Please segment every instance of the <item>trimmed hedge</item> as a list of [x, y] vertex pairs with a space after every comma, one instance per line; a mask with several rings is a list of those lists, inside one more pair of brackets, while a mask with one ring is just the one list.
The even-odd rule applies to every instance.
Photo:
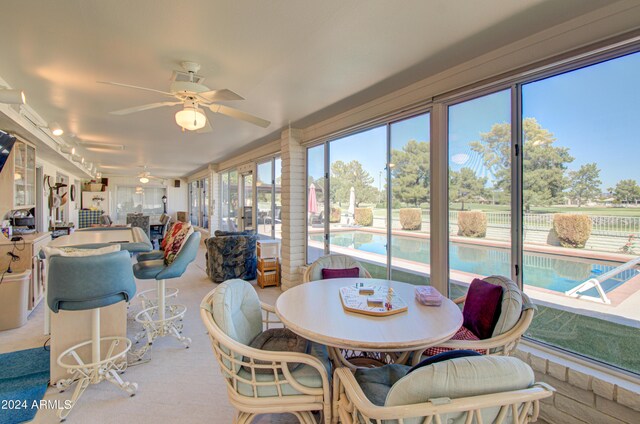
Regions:
[[581, 214], [558, 213], [553, 215], [553, 228], [557, 235], [562, 247], [577, 248], [583, 248], [591, 235], [592, 223], [589, 216]]
[[422, 218], [422, 210], [419, 208], [401, 208], [399, 211], [399, 219], [401, 226], [403, 230], [421, 230]]
[[460, 211], [458, 214], [458, 235], [467, 237], [482, 238], [486, 236], [487, 224], [487, 218], [485, 213], [481, 211]]
[[364, 226], [372, 226], [373, 222], [373, 212], [372, 208], [355, 208], [354, 213], [354, 220], [357, 225]]
[[332, 223], [339, 223], [341, 219], [341, 208], [339, 207], [331, 207], [330, 217], [329, 222]]

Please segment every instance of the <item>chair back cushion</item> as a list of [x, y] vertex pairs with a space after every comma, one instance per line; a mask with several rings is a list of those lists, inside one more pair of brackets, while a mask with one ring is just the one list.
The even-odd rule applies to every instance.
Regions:
[[260, 302], [257, 294], [251, 284], [243, 280], [237, 279], [233, 279], [220, 284], [213, 294], [212, 303], [213, 319], [218, 326], [227, 336], [240, 343], [249, 346], [251, 342], [262, 332], [262, 316]]
[[501, 287], [476, 278], [472, 282], [468, 290], [464, 304], [463, 313], [464, 320], [462, 325], [471, 331], [482, 340], [491, 337], [501, 312], [501, 303], [503, 292]]
[[[436, 398], [448, 398], [452, 399], [524, 389], [529, 388], [534, 382], [534, 373], [528, 365], [515, 357], [491, 356], [474, 356], [448, 360], [423, 367], [408, 374], [393, 385], [388, 394], [384, 406], [396, 406], [423, 403]], [[464, 423], [464, 413], [451, 413], [442, 418], [444, 423]], [[498, 412], [498, 408], [482, 410], [483, 422], [493, 422]], [[420, 422], [420, 419], [404, 421], [407, 423]]]
[[500, 315], [493, 330], [492, 337], [497, 336], [506, 332], [513, 328], [520, 318], [523, 308], [523, 295], [516, 283], [507, 277], [494, 275], [484, 278], [485, 281], [495, 285], [499, 285], [503, 290]]
[[359, 268], [359, 278], [366, 278], [366, 272], [360, 263], [348, 255], [336, 254], [329, 254], [317, 259], [311, 266], [309, 281], [315, 281], [324, 279], [322, 273], [322, 269], [340, 269]]
[[136, 287], [131, 265], [131, 260], [127, 251], [120, 251], [119, 244], [98, 249], [67, 249], [43, 248], [47, 256], [48, 266], [48, 276], [47, 303], [53, 312], [60, 310], [85, 310], [98, 308], [111, 305], [123, 301], [129, 301], [135, 295]]

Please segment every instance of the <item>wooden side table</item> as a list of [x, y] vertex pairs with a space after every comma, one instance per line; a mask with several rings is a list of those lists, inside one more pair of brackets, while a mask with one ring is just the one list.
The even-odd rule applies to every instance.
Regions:
[[258, 260], [257, 267], [257, 282], [260, 287], [263, 288], [271, 286], [279, 286], [280, 282], [279, 263], [279, 240], [259, 240], [257, 243], [257, 256]]

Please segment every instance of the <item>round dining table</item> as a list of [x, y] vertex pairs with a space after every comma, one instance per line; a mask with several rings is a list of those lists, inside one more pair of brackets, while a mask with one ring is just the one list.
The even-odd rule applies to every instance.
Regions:
[[[450, 339], [463, 324], [462, 314], [458, 306], [445, 297], [440, 306], [424, 306], [415, 300], [415, 285], [390, 280], [350, 278], [338, 278], [309, 282], [289, 289], [280, 295], [275, 305], [276, 313], [285, 326], [297, 334], [307, 339], [328, 346], [331, 359], [352, 368], [353, 366], [345, 361], [340, 351], [397, 353], [394, 362], [406, 363], [414, 351], [413, 364], [419, 363], [421, 351]], [[407, 310], [393, 315], [383, 316], [372, 316], [359, 313], [346, 311], [343, 307], [340, 295], [340, 288], [348, 286], [354, 287], [363, 282], [368, 286], [392, 287], [394, 291], [408, 306]]]

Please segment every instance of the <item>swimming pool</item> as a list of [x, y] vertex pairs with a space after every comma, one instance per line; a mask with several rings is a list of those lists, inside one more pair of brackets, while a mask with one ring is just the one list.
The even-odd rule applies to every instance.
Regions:
[[[583, 259], [563, 256], [524, 252], [523, 279], [526, 284], [562, 293], [591, 278], [596, 277], [619, 266], [619, 263]], [[510, 275], [510, 253], [507, 249], [460, 243], [451, 243], [449, 257], [450, 269], [480, 275]], [[345, 232], [335, 232], [330, 235], [330, 244], [386, 256], [386, 235], [361, 231], [347, 231]], [[430, 239], [392, 235], [392, 257], [427, 264], [430, 258]], [[629, 269], [601, 283], [607, 293], [640, 273], [635, 269]], [[311, 234], [310, 239], [319, 242], [323, 240], [323, 234]], [[588, 295], [597, 296], [597, 292], [593, 289], [583, 293]]]

